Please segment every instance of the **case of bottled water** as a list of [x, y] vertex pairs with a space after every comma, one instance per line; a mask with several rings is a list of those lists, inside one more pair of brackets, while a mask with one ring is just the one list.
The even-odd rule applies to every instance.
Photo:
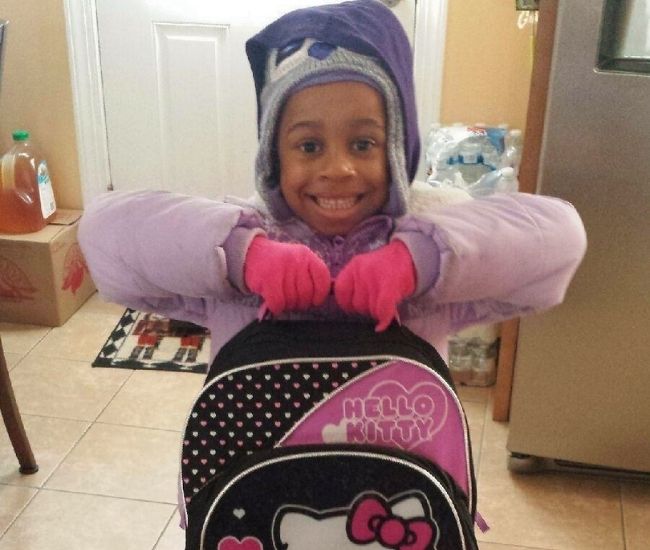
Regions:
[[[463, 189], [475, 198], [485, 197], [498, 192], [516, 192], [518, 188], [517, 176], [521, 159], [522, 133], [519, 129], [508, 129], [506, 124], [493, 128], [481, 123], [470, 126], [458, 123], [450, 126], [432, 125], [425, 144], [425, 162], [428, 183], [434, 187]], [[452, 376], [456, 383], [477, 386], [489, 386], [495, 383], [499, 342], [499, 325], [481, 325], [464, 330], [449, 338], [449, 365]]]
[[504, 125], [493, 127], [481, 124], [469, 126], [458, 123], [450, 126], [432, 125], [425, 144], [425, 163], [428, 183], [438, 187], [450, 186], [464, 189], [473, 196], [485, 196], [495, 192], [503, 192], [516, 191], [518, 187], [517, 177], [521, 155], [522, 142], [520, 130], [514, 129], [510, 130]]

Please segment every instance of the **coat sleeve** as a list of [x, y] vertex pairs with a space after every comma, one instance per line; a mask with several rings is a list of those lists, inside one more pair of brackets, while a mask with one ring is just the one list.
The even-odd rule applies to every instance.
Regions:
[[430, 309], [446, 308], [451, 329], [457, 330], [472, 323], [497, 321], [549, 308], [561, 303], [569, 284], [585, 253], [586, 237], [582, 221], [572, 205], [562, 199], [522, 193], [497, 195], [442, 207], [427, 215], [406, 216], [398, 220], [394, 238], [401, 238], [410, 249], [418, 275], [418, 292], [412, 301], [413, 311], [419, 310], [421, 314], [431, 313]]
[[[229, 278], [228, 254], [225, 249], [228, 238], [237, 228], [237, 243], [244, 243], [246, 239], [242, 232], [250, 231], [251, 240], [256, 231], [250, 228], [251, 215], [243, 206], [165, 192], [143, 191], [139, 192], [111, 192], [96, 198], [86, 209], [79, 226], [79, 241], [93, 279], [101, 295], [107, 300], [145, 311], [152, 311], [178, 319], [188, 320], [203, 324], [208, 306], [216, 301], [228, 301], [241, 296], [240, 290]], [[238, 257], [232, 258], [232, 263], [243, 264], [243, 250]], [[244, 227], [238, 227], [242, 218], [249, 218]]]

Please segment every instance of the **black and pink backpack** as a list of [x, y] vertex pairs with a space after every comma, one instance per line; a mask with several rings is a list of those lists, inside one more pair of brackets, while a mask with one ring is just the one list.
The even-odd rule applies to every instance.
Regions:
[[380, 334], [370, 324], [352, 323], [263, 321], [252, 323], [224, 346], [212, 364], [205, 383], [189, 414], [182, 444], [180, 485], [182, 522], [186, 524], [186, 550], [385, 550], [473, 550], [478, 548], [474, 534], [476, 494], [468, 426], [445, 363], [433, 347], [396, 323]]

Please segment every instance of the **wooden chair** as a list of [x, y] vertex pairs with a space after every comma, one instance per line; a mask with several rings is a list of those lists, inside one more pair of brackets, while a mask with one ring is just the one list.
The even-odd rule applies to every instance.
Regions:
[[23, 474], [35, 474], [38, 470], [38, 466], [35, 461], [33, 453], [25, 431], [17, 405], [9, 376], [8, 367], [0, 338], [0, 410], [11, 442], [19, 462], [20, 466], [20, 472]]

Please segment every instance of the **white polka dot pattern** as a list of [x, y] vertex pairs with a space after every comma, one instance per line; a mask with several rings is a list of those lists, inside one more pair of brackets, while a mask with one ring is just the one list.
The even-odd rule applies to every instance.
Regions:
[[377, 361], [307, 361], [299, 363], [292, 360], [287, 362], [274, 362], [247, 368], [239, 368], [212, 379], [206, 386], [192, 408], [184, 434], [181, 471], [184, 497], [187, 502], [213, 477], [223, 470], [233, 459], [259, 450], [273, 448], [297, 422], [307, 415], [332, 392], [343, 386], [361, 374], [377, 365]]

